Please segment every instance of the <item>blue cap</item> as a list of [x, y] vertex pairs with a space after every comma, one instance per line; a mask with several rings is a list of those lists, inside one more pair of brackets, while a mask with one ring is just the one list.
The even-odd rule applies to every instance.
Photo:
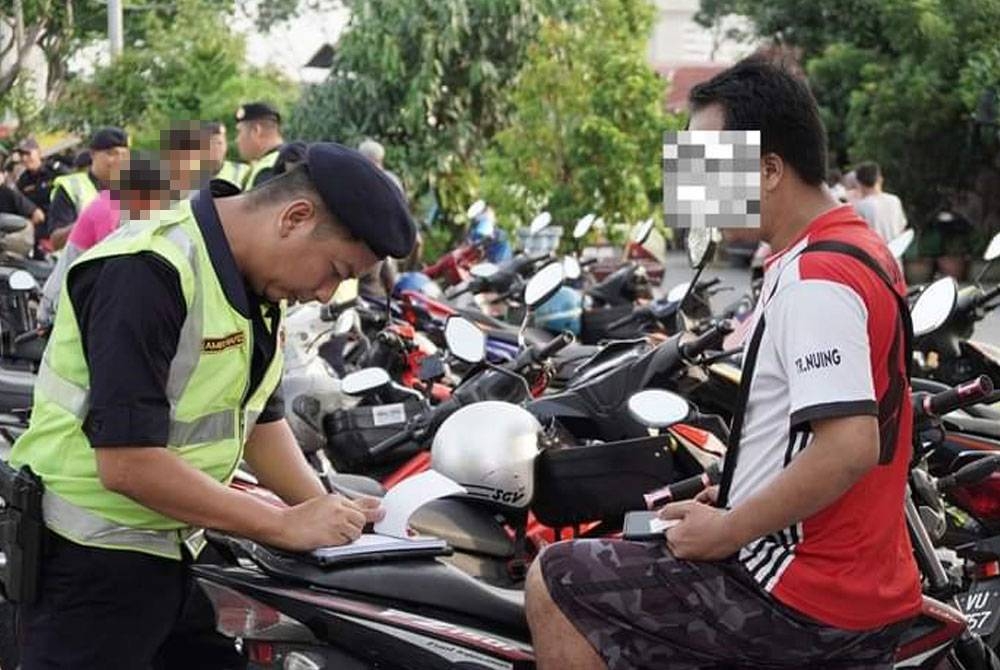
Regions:
[[320, 142], [309, 145], [304, 160], [311, 180], [324, 203], [337, 221], [349, 229], [353, 236], [364, 241], [377, 256], [403, 258], [411, 252], [415, 243], [416, 228], [403, 195], [383, 170], [356, 151], [336, 143]]

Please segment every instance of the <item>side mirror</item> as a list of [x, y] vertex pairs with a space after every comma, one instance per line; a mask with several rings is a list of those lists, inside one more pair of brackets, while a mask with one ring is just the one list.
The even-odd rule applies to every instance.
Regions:
[[954, 280], [950, 277], [945, 277], [934, 282], [921, 293], [911, 311], [914, 336], [919, 337], [933, 332], [942, 326], [950, 317], [956, 306], [958, 294], [957, 287]]
[[545, 266], [530, 279], [525, 288], [524, 299], [526, 305], [530, 310], [543, 303], [553, 296], [561, 288], [564, 278], [563, 264], [557, 261]]
[[346, 375], [341, 381], [341, 391], [346, 394], [353, 396], [362, 395], [368, 392], [387, 386], [392, 382], [388, 372], [382, 368], [370, 367]]
[[582, 269], [579, 262], [575, 256], [566, 256], [563, 260], [563, 270], [565, 278], [566, 279], [573, 281], [580, 278], [582, 274]]
[[534, 235], [542, 231], [550, 224], [552, 219], [551, 215], [547, 210], [537, 215], [530, 224], [529, 229], [531, 234]]
[[573, 239], [578, 240], [586, 236], [590, 230], [595, 220], [596, 215], [592, 213], [588, 213], [577, 221], [572, 234]]
[[472, 276], [479, 278], [486, 279], [496, 274], [499, 269], [497, 265], [487, 262], [476, 264], [470, 267], [469, 271]]
[[481, 215], [485, 211], [487, 206], [484, 200], [479, 199], [470, 206], [466, 212], [466, 216], [471, 220]]
[[695, 269], [700, 269], [709, 261], [714, 254], [717, 243], [717, 233], [714, 228], [700, 227], [697, 227], [688, 229], [687, 242], [688, 256], [691, 267]]
[[657, 429], [665, 428], [684, 420], [689, 414], [690, 410], [687, 400], [674, 393], [660, 389], [649, 389], [637, 393], [631, 396], [628, 401], [628, 410], [631, 417], [644, 426]]
[[335, 323], [333, 331], [335, 335], [340, 336], [345, 335], [360, 326], [360, 317], [355, 309], [350, 308], [341, 312]]
[[24, 291], [36, 289], [37, 285], [32, 275], [23, 270], [16, 270], [9, 276], [8, 283], [10, 289], [17, 291]]
[[685, 282], [675, 286], [668, 292], [667, 297], [668, 302], [677, 303], [681, 301], [688, 292], [690, 286], [690, 282]]
[[997, 233], [992, 239], [987, 247], [986, 251], [984, 252], [983, 259], [987, 261], [992, 261], [999, 257], [1000, 257], [1000, 233]]
[[[915, 232], [912, 228], [908, 228], [889, 242], [888, 246], [894, 258], [901, 259], [904, 254], [911, 244], [915, 236]], [[1000, 246], [997, 251], [1000, 256]]]
[[632, 242], [637, 245], [641, 245], [645, 243], [652, 231], [654, 224], [654, 218], [649, 218], [639, 224], [634, 230], [632, 236]]
[[486, 338], [485, 333], [474, 324], [465, 318], [453, 316], [447, 320], [444, 332], [445, 341], [451, 354], [464, 362], [473, 364], [481, 362], [485, 358]]

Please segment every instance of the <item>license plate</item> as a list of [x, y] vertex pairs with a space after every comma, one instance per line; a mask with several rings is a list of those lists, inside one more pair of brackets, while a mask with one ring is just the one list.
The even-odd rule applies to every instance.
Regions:
[[958, 597], [959, 603], [969, 623], [969, 630], [986, 639], [995, 632], [1000, 624], [1000, 579], [991, 579], [975, 583], [968, 593]]

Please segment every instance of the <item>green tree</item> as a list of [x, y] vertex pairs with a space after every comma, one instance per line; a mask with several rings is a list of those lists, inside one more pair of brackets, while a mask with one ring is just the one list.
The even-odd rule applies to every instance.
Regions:
[[154, 14], [146, 15], [145, 42], [132, 46], [107, 67], [98, 68], [91, 78], [71, 82], [61, 102], [53, 112], [52, 123], [82, 132], [103, 125], [121, 125], [133, 129], [137, 146], [154, 147], [159, 143], [159, 132], [173, 120], [213, 119], [229, 121], [238, 105], [250, 97], [290, 104], [297, 89], [276, 73], [248, 67], [245, 63], [245, 43], [243, 37], [228, 30], [225, 12], [200, 0], [183, 0], [176, 5], [177, 13], [170, 22]]
[[632, 222], [658, 212], [661, 199], [661, 151], [663, 131], [680, 127], [680, 120], [664, 114], [665, 82], [645, 63], [645, 48], [652, 23], [652, 6], [643, 0], [594, 0], [582, 6], [573, 21], [552, 18], [545, 22], [536, 44], [529, 49], [528, 60], [511, 94], [515, 110], [507, 128], [497, 134], [485, 161], [483, 194], [497, 209], [502, 221], [511, 226], [525, 223], [543, 207], [548, 209], [557, 223], [570, 223], [590, 210], [600, 213], [609, 224]]
[[447, 222], [476, 198], [480, 156], [491, 137], [508, 123], [508, 91], [522, 65], [527, 45], [534, 39], [541, 16], [559, 5], [550, 0], [397, 0], [389, 4], [378, 0], [351, 1], [352, 19], [338, 45], [329, 80], [308, 90], [290, 118], [290, 135], [307, 140], [330, 139], [352, 144], [367, 136], [379, 139], [387, 148], [387, 164], [401, 174], [411, 194], [432, 193], [441, 217]]

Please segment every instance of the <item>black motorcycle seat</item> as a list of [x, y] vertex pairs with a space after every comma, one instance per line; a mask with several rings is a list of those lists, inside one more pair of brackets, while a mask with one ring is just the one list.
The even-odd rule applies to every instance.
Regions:
[[[450, 614], [451, 622], [472, 625], [485, 629], [496, 625], [506, 634], [522, 640], [530, 639], [524, 612], [523, 592], [496, 588], [479, 581], [443, 561], [429, 558], [368, 563], [354, 563], [335, 568], [327, 568], [274, 552], [249, 541], [210, 533], [209, 537], [249, 555], [268, 574], [277, 578], [306, 583], [319, 587], [358, 595], [369, 601], [383, 601], [401, 608], [412, 605]], [[424, 616], [433, 616], [431, 612], [421, 611]]]
[[458, 499], [443, 499], [433, 501], [425, 505], [415, 512], [410, 520], [410, 525], [421, 534], [434, 536], [445, 540], [456, 550], [481, 554], [502, 558], [514, 558], [514, 543], [504, 528], [491, 513], [479, 506]]
[[361, 475], [337, 473], [333, 473], [329, 478], [332, 484], [339, 490], [351, 496], [364, 495], [380, 498], [384, 496], [386, 492], [385, 488], [382, 484], [375, 480]]
[[0, 234], [6, 235], [19, 232], [32, 223], [27, 219], [18, 215], [6, 213], [0, 213]]

